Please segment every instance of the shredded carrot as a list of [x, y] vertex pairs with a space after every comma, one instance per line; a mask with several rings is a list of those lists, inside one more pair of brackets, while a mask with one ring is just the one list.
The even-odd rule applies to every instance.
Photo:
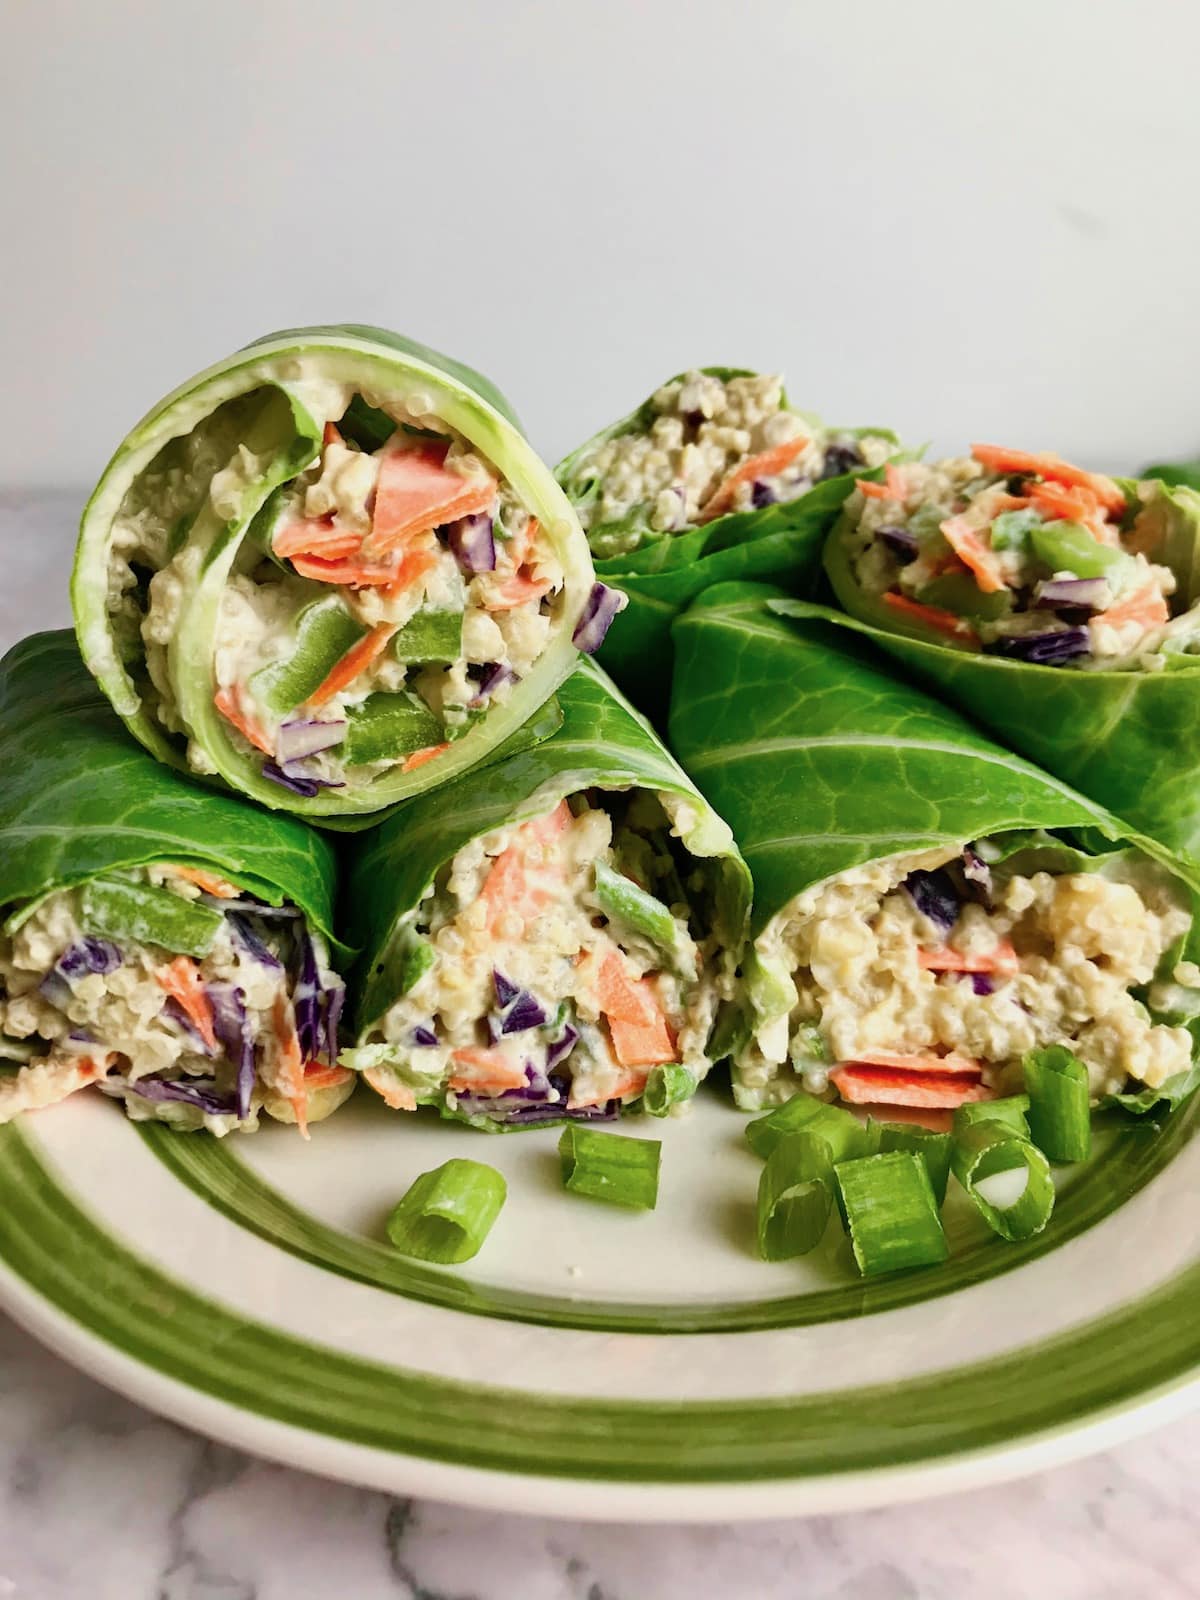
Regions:
[[327, 584], [357, 588], [376, 587], [384, 589], [389, 594], [398, 594], [410, 588], [437, 563], [436, 550], [415, 549], [407, 552], [399, 563], [375, 563], [357, 559], [327, 560], [317, 556], [298, 555], [292, 558], [295, 569], [302, 576]]
[[1114, 545], [1118, 542], [1118, 531], [1106, 518], [1105, 511], [1091, 490], [1083, 486], [1069, 487], [1059, 483], [1045, 481], [1031, 486], [1029, 501], [1038, 513], [1049, 520], [1064, 520], [1084, 525], [1103, 543]]
[[334, 1066], [325, 1066], [318, 1062], [308, 1062], [304, 1069], [305, 1088], [308, 1092], [324, 1090], [342, 1085], [354, 1076], [350, 1070]]
[[212, 1008], [200, 977], [196, 962], [184, 955], [180, 955], [168, 965], [155, 971], [154, 976], [159, 985], [177, 1002], [210, 1050], [215, 1050], [217, 1044]]
[[377, 625], [343, 656], [309, 697], [307, 703], [311, 708], [319, 708], [356, 679], [381, 655], [396, 632], [397, 625], [385, 622]]
[[287, 524], [274, 535], [272, 542], [273, 553], [281, 559], [291, 559], [299, 555], [314, 556], [327, 560], [334, 560], [355, 555], [360, 549], [363, 536], [354, 530], [340, 526], [330, 517], [318, 519], [306, 519]]
[[368, 1084], [384, 1101], [392, 1110], [415, 1111], [417, 1107], [415, 1094], [411, 1087], [403, 1083], [387, 1068], [379, 1068], [363, 1071], [362, 1076]]
[[896, 498], [892, 493], [888, 485], [865, 478], [858, 478], [856, 486], [865, 498], [884, 500]]
[[1169, 609], [1162, 593], [1153, 583], [1149, 583], [1125, 599], [1111, 606], [1094, 620], [1117, 626], [1130, 622], [1138, 622], [1148, 627], [1164, 624], [1169, 620]]
[[195, 885], [214, 897], [223, 899], [238, 898], [239, 890], [226, 880], [203, 869], [173, 864], [170, 870], [177, 876]]
[[942, 1056], [932, 1052], [905, 1053], [886, 1051], [859, 1052], [850, 1060], [840, 1065], [873, 1067], [899, 1071], [912, 1071], [929, 1074], [973, 1075], [977, 1077], [982, 1075], [982, 1063], [976, 1059], [964, 1056], [951, 1050]]
[[966, 955], [949, 948], [930, 951], [921, 949], [917, 951], [918, 964], [922, 969], [937, 972], [953, 972], [967, 974], [997, 974], [1003, 976], [1012, 976], [1019, 970], [1020, 962], [1014, 947], [1009, 940], [1000, 940], [992, 951], [983, 954]]
[[371, 557], [387, 554], [402, 547], [409, 539], [462, 517], [488, 509], [495, 498], [498, 485], [488, 476], [466, 477], [445, 466], [445, 447], [427, 444], [414, 449], [389, 449], [382, 457], [376, 489], [371, 531], [364, 542], [364, 551]]
[[884, 602], [903, 614], [932, 628], [978, 648], [979, 641], [973, 630], [954, 614], [941, 608], [925, 605], [893, 591], [883, 593]]
[[885, 467], [885, 485], [889, 497], [902, 502], [907, 496], [907, 475], [901, 466], [888, 462]]
[[279, 1069], [278, 1080], [281, 1091], [292, 1107], [301, 1136], [308, 1140], [307, 1107], [308, 1088], [291, 1003], [281, 994], [276, 994], [273, 1006], [273, 1025], [279, 1048]]
[[484, 608], [489, 612], [509, 610], [535, 599], [539, 599], [549, 591], [551, 584], [548, 580], [535, 580], [518, 574], [506, 580], [488, 593], [483, 602]]
[[953, 1125], [953, 1108], [922, 1107], [889, 1105], [883, 1106], [870, 1102], [858, 1102], [859, 1109], [877, 1120], [920, 1126], [935, 1132], [950, 1132]]
[[1104, 475], [1092, 473], [1069, 462], [1052, 452], [1030, 453], [987, 444], [972, 444], [971, 455], [987, 468], [1006, 475], [1026, 475], [1037, 476], [1066, 485], [1084, 487], [1094, 494], [1099, 504], [1111, 511], [1124, 511], [1126, 502], [1124, 494], [1114, 480]]
[[401, 771], [406, 773], [415, 770], [442, 754], [450, 748], [450, 744], [447, 742], [423, 748], [413, 752], [401, 763]]
[[739, 487], [757, 478], [775, 476], [785, 470], [808, 446], [809, 440], [802, 436], [784, 442], [748, 459], [732, 470], [724, 479], [697, 514], [697, 524], [704, 524], [724, 514], [732, 507]]
[[564, 799], [549, 814], [526, 823], [519, 829], [512, 843], [494, 859], [479, 895], [489, 909], [489, 930], [496, 933], [501, 919], [511, 912], [526, 922], [551, 901], [552, 894], [546, 879], [562, 878], [562, 867], [557, 861], [547, 862], [543, 855], [535, 867], [528, 859], [531, 844], [541, 847], [550, 846], [570, 824], [573, 815]]
[[519, 534], [514, 534], [508, 543], [508, 552], [515, 572], [524, 566], [533, 547], [539, 528], [539, 521], [530, 515]]
[[572, 820], [572, 815], [567, 799], [562, 799], [552, 812], [540, 818], [536, 818], [523, 825], [520, 831], [522, 836], [538, 843], [550, 843], [561, 836], [569, 826]]
[[455, 1092], [500, 1093], [510, 1089], [523, 1087], [527, 1081], [523, 1064], [512, 1062], [502, 1050], [470, 1047], [452, 1051], [451, 1058], [459, 1070], [452, 1073], [447, 1084]]
[[322, 445], [324, 449], [335, 443], [340, 444], [344, 442], [337, 424], [330, 420], [325, 423], [323, 434]]
[[624, 1072], [608, 1089], [605, 1093], [578, 1099], [572, 1091], [568, 1102], [570, 1109], [581, 1109], [604, 1104], [610, 1099], [625, 1100], [640, 1095], [644, 1091], [649, 1074], [647, 1068], [634, 1068]]
[[965, 1074], [906, 1071], [855, 1063], [836, 1068], [828, 1074], [843, 1099], [853, 1104], [875, 1103], [925, 1108], [953, 1108], [965, 1103], [994, 1098], [994, 1092], [972, 1075]]
[[242, 707], [239, 693], [236, 687], [218, 689], [213, 698], [213, 703], [218, 712], [247, 739], [250, 744], [265, 754], [273, 755], [273, 747], [265, 731]]
[[960, 559], [970, 570], [979, 589], [984, 593], [994, 593], [1002, 591], [1008, 587], [1000, 573], [999, 567], [991, 550], [984, 542], [980, 534], [962, 515], [950, 517], [940, 524], [940, 531]]
[[597, 989], [600, 1009], [608, 1022], [616, 1056], [622, 1067], [647, 1066], [677, 1060], [677, 1046], [649, 978], [633, 979], [620, 952], [613, 947], [605, 956], [600, 967]]

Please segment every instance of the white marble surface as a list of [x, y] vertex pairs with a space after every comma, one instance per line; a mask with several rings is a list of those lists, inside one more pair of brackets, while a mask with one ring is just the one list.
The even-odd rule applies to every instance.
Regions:
[[[742, 1527], [634, 1528], [490, 1515], [419, 1501], [397, 1501], [256, 1461], [156, 1418], [72, 1370], [0, 1315], [0, 1600], [469, 1600], [716, 1600], [1023, 1600], [1196, 1600], [1200, 1595], [1200, 1536], [1195, 1485], [1200, 1479], [1200, 1415], [1102, 1456], [1015, 1484], [907, 1508]], [[0, 496], [0, 541], [8, 580], [0, 587], [0, 649], [28, 630], [66, 623], [69, 613], [63, 577], [81, 496], [59, 493]]]

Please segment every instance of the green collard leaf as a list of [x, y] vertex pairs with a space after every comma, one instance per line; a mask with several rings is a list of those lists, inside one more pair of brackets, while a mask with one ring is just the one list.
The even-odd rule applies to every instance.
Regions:
[[209, 868], [265, 899], [298, 903], [316, 928], [331, 937], [335, 862], [328, 842], [296, 819], [263, 811], [233, 797], [200, 787], [148, 755], [127, 733], [82, 665], [73, 636], [66, 632], [31, 635], [0, 660], [0, 755], [7, 778], [0, 788], [0, 905], [6, 912], [55, 889], [156, 862], [176, 862]]

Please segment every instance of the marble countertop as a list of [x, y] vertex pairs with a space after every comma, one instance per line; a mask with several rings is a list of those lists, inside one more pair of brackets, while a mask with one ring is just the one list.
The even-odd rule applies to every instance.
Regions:
[[[0, 1600], [686, 1600], [918, 1600], [1011, 1599], [1046, 1594], [1065, 1600], [1200, 1600], [1200, 1530], [1193, 1487], [1200, 1478], [1200, 1415], [1107, 1454], [1014, 1484], [899, 1509], [744, 1526], [629, 1527], [488, 1514], [353, 1489], [261, 1462], [187, 1432], [110, 1393], [47, 1352], [0, 1314]], [[0, 494], [0, 536], [9, 580], [0, 590], [0, 649], [31, 629], [65, 624], [70, 618], [63, 577], [82, 497], [78, 493]]]

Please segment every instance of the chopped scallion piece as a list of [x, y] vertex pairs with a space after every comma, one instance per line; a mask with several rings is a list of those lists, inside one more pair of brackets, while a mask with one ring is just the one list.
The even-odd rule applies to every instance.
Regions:
[[747, 1124], [745, 1130], [746, 1139], [756, 1154], [766, 1160], [778, 1141], [786, 1135], [801, 1130], [819, 1135], [829, 1144], [834, 1162], [858, 1158], [873, 1153], [874, 1145], [867, 1126], [842, 1107], [824, 1101], [801, 1090], [782, 1105]]
[[678, 1064], [668, 1064], [655, 1067], [650, 1073], [643, 1095], [643, 1107], [649, 1114], [660, 1117], [666, 1115], [672, 1106], [690, 1099], [696, 1091], [696, 1077], [685, 1067]]
[[879, 1153], [909, 1152], [919, 1155], [924, 1161], [938, 1207], [944, 1203], [950, 1171], [953, 1140], [950, 1133], [937, 1132], [914, 1125], [885, 1123], [877, 1125], [875, 1131]]
[[950, 1253], [925, 1161], [913, 1152], [895, 1151], [842, 1162], [833, 1169], [854, 1254], [861, 1271], [868, 1275], [943, 1262]]
[[769, 1261], [790, 1259], [812, 1250], [824, 1235], [833, 1203], [833, 1159], [829, 1144], [817, 1134], [801, 1131], [781, 1137], [771, 1151], [760, 1176], [757, 1200], [757, 1236], [760, 1256]]
[[954, 1128], [956, 1134], [960, 1127], [979, 1122], [1001, 1123], [1018, 1133], [1021, 1137], [1028, 1138], [1029, 1130], [1027, 1115], [1030, 1105], [1029, 1096], [1022, 1094], [985, 1101], [964, 1104], [955, 1111]]
[[1072, 1162], [1088, 1159], [1091, 1148], [1090, 1090], [1087, 1068], [1068, 1048], [1057, 1045], [1031, 1052], [1024, 1060], [1024, 1076], [1030, 1102], [1028, 1120], [1032, 1140], [1051, 1161]]
[[661, 1142], [605, 1132], [577, 1125], [568, 1125], [558, 1140], [564, 1186], [573, 1192], [634, 1209], [654, 1209], [657, 1201]]
[[482, 1246], [505, 1201], [507, 1190], [503, 1175], [487, 1165], [466, 1159], [456, 1158], [417, 1178], [393, 1211], [387, 1223], [388, 1236], [397, 1250], [411, 1257], [441, 1264], [460, 1263], [472, 1258]]
[[1031, 1237], [1044, 1229], [1053, 1209], [1055, 1192], [1048, 1162], [1042, 1152], [1011, 1125], [1001, 1121], [961, 1120], [956, 1112], [952, 1164], [955, 1175], [991, 1228], [1006, 1240], [1015, 1241]]

